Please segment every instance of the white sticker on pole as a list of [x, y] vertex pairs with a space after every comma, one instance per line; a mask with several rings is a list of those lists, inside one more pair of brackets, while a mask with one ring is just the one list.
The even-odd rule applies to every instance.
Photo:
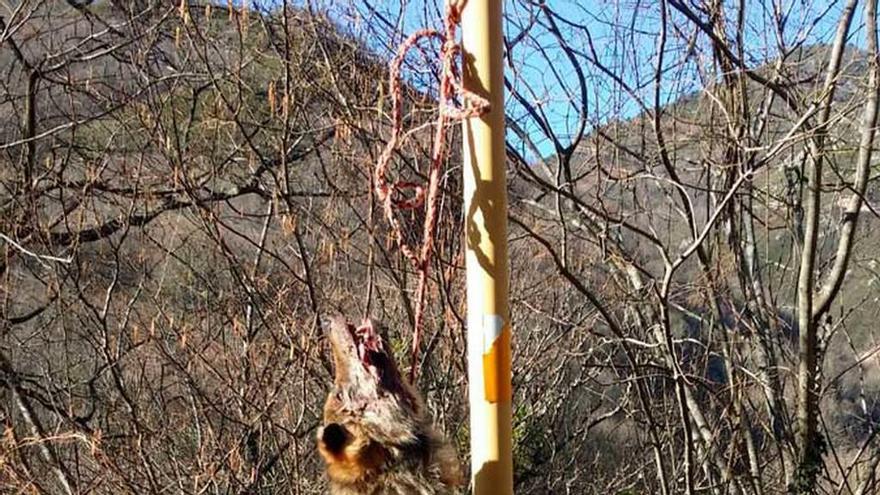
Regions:
[[484, 315], [482, 325], [483, 335], [482, 350], [483, 354], [489, 353], [492, 347], [492, 346], [501, 334], [504, 326], [504, 319], [499, 315], [491, 314], [489, 315]]

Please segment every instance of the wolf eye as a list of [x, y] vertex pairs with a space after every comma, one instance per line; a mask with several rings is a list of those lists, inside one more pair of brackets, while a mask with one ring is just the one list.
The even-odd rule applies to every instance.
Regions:
[[344, 446], [348, 439], [348, 432], [340, 425], [336, 423], [332, 423], [325, 426], [322, 435], [322, 439], [327, 448], [332, 452], [339, 452]]

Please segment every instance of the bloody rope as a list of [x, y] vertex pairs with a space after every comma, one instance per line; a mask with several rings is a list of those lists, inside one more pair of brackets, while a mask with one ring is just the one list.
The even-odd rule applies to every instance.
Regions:
[[[447, 0], [444, 18], [444, 32], [433, 29], [422, 29], [411, 34], [399, 47], [395, 56], [390, 63], [389, 78], [392, 107], [392, 127], [391, 136], [378, 160], [375, 172], [375, 188], [396, 243], [401, 251], [419, 273], [414, 317], [410, 380], [414, 384], [418, 365], [418, 358], [426, 301], [426, 297], [438, 212], [440, 181], [444, 161], [447, 155], [446, 128], [450, 123], [484, 115], [490, 108], [487, 100], [463, 88], [455, 62], [461, 53], [461, 47], [456, 41], [456, 34], [465, 0]], [[439, 109], [436, 122], [427, 184], [420, 184], [404, 181], [389, 182], [388, 176], [393, 156], [401, 144], [403, 132], [401, 69], [408, 52], [424, 39], [436, 39], [441, 42], [440, 55], [442, 63], [439, 90]], [[406, 242], [396, 210], [412, 210], [425, 206], [425, 217], [421, 245], [413, 246]], [[455, 95], [460, 99], [461, 107], [455, 105]], [[412, 191], [410, 197], [404, 196], [403, 191]]]

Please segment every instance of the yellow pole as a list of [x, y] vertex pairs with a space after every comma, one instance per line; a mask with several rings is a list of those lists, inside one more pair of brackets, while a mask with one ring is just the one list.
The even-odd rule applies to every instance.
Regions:
[[508, 297], [507, 210], [505, 164], [505, 135], [502, 48], [502, 0], [465, 0], [462, 18], [463, 85], [466, 89], [486, 98], [490, 104], [490, 111], [479, 118], [466, 119], [463, 124], [463, 148], [468, 326], [468, 343], [472, 482], [475, 495], [509, 495], [513, 493], [511, 409], [511, 334]]

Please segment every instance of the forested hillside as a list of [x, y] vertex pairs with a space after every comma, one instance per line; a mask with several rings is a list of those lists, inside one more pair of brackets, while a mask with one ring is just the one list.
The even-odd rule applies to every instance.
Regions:
[[[387, 56], [406, 33], [403, 6], [354, 0], [323, 6], [305, 3], [24, 0], [0, 5], [0, 423], [0, 493], [206, 493], [303, 494], [327, 491], [314, 439], [333, 370], [320, 323], [335, 313], [383, 320], [402, 367], [408, 369], [417, 274], [396, 246], [373, 190], [373, 169], [390, 132]], [[878, 493], [880, 372], [878, 309], [877, 156], [874, 152], [878, 83], [874, 2], [836, 2], [822, 9], [778, 1], [763, 11], [751, 2], [610, 2], [605, 6], [506, 1], [511, 282], [514, 341], [514, 452], [517, 493], [675, 494]], [[436, 420], [467, 463], [468, 433], [460, 159], [457, 150], [447, 159], [417, 386]], [[430, 157], [438, 65], [434, 46], [406, 59], [405, 123], [412, 131], [394, 160], [395, 178], [423, 181]], [[418, 242], [424, 218], [418, 210], [404, 213], [407, 238]], [[442, 5], [419, 2], [417, 21], [437, 25]], [[449, 128], [450, 143], [460, 143], [460, 130]]]

